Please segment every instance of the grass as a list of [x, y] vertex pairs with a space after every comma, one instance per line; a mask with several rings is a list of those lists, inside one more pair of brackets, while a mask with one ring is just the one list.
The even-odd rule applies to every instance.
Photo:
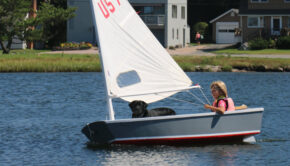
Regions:
[[278, 59], [272, 58], [274, 59], [264, 58], [248, 58], [236, 57], [224, 56], [221, 55], [213, 57], [191, 56], [175, 56], [174, 58], [176, 62], [180, 65], [183, 70], [188, 71], [194, 71], [195, 66], [204, 66], [208, 65], [215, 66], [221, 66], [222, 70], [225, 71], [229, 71], [233, 68], [240, 69], [252, 70], [253, 71], [260, 70], [264, 70], [263, 69], [271, 71], [275, 71], [279, 68], [282, 68], [286, 70], [289, 70], [290, 64], [290, 59]]
[[101, 71], [99, 58], [98, 55], [86, 55], [64, 54], [38, 54], [46, 50], [38, 51], [37, 49], [36, 51], [30, 50], [16, 50], [18, 51], [13, 51], [9, 54], [0, 54], [0, 72], [82, 72]]
[[[101, 67], [98, 55], [76, 54], [39, 54], [42, 52], [47, 50], [36, 51], [32, 50], [16, 50], [18, 51], [13, 51], [9, 54], [0, 54], [0, 72], [97, 72], [101, 71]], [[183, 70], [188, 71], [196, 71], [197, 66], [201, 67], [212, 66], [220, 66], [223, 71], [231, 71], [232, 68], [238, 69], [242, 69], [255, 71], [262, 71], [264, 70], [275, 71], [279, 68], [283, 68], [285, 72], [286, 71], [290, 71], [290, 59], [247, 58], [224, 56], [220, 55], [215, 57], [195, 56], [174, 56], [175, 61], [180, 65]]]
[[281, 55], [283, 54], [290, 55], [290, 49], [284, 49], [286, 50], [278, 49], [272, 49], [256, 50], [240, 50], [232, 48], [228, 48], [224, 49], [218, 50], [212, 52], [212, 53], [221, 54], [257, 54], [274, 55]]

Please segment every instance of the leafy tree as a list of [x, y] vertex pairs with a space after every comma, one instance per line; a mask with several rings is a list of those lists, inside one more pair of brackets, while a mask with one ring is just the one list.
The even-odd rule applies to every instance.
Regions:
[[203, 41], [208, 42], [211, 40], [209, 34], [209, 28], [208, 23], [204, 22], [197, 22], [193, 27], [192, 29], [195, 35], [197, 31], [198, 32], [202, 35], [203, 35], [204, 39], [203, 37]]
[[205, 22], [200, 22], [196, 23], [193, 27], [193, 30], [196, 32], [198, 32], [203, 35], [205, 34], [208, 27], [208, 24]]
[[[31, 0], [1, 0], [0, 3], [0, 44], [3, 50], [3, 53], [9, 53], [12, 45], [13, 39], [17, 38], [24, 41], [34, 41], [38, 40], [47, 42], [47, 41], [55, 36], [59, 32], [55, 31], [53, 34], [49, 29], [54, 25], [58, 25], [73, 17], [74, 15], [75, 8], [64, 9], [60, 7], [56, 7], [51, 4], [44, 2], [40, 4], [40, 8], [37, 12], [37, 18], [28, 18], [28, 13], [32, 11], [31, 4]], [[30, 28], [32, 27], [37, 27], [34, 29]]]

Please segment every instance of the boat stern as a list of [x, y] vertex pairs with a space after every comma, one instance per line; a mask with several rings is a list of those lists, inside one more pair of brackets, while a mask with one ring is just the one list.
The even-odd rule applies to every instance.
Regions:
[[90, 123], [83, 127], [82, 132], [92, 143], [97, 144], [106, 144], [110, 142], [114, 139], [113, 135], [111, 133], [108, 128], [107, 124], [103, 121], [99, 121], [91, 123]]

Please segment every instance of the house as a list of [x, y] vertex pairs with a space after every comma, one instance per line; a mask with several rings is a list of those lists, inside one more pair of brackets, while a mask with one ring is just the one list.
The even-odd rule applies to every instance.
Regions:
[[285, 35], [289, 35], [290, 21], [290, 0], [242, 0], [241, 3], [239, 13], [240, 17], [240, 26], [242, 34], [242, 42], [245, 42], [257, 37], [262, 37], [267, 38], [275, 36]]
[[287, 35], [290, 35], [290, 0], [241, 0], [239, 9], [232, 9], [222, 14], [209, 22], [213, 24], [213, 40], [217, 43], [229, 43], [246, 42], [255, 38], [260, 37], [267, 39], [271, 37], [275, 37]]
[[[145, 23], [155, 36], [164, 47], [177, 46], [184, 46], [190, 42], [190, 30], [187, 24], [187, 0], [128, 0]], [[80, 42], [84, 41], [94, 43], [96, 43], [95, 30], [93, 25], [93, 21], [92, 17], [90, 4], [89, 0], [68, 0], [68, 7], [77, 7], [76, 16], [68, 21], [67, 25], [67, 42]]]
[[219, 16], [211, 20], [210, 23], [212, 23], [213, 30], [212, 33], [212, 40], [217, 43], [219, 44], [232, 43], [236, 43], [241, 41], [241, 36], [236, 34], [236, 29], [240, 27], [240, 21], [239, 10], [237, 9], [230, 9]]
[[[12, 41], [11, 49], [25, 49], [27, 46], [25, 41], [22, 41], [17, 38], [14, 38]], [[8, 42], [4, 42], [5, 46], [7, 43]], [[1, 45], [0, 47], [0, 51], [2, 49]]]

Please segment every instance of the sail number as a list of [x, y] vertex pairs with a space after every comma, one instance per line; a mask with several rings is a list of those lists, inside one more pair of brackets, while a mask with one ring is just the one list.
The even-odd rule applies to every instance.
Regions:
[[[100, 0], [100, 2], [98, 2], [98, 5], [102, 13], [106, 19], [110, 16], [110, 13], [114, 13], [115, 11], [115, 7], [111, 1], [112, 0]], [[119, 6], [120, 6], [120, 1], [118, 0], [114, 0], [117, 1]]]

